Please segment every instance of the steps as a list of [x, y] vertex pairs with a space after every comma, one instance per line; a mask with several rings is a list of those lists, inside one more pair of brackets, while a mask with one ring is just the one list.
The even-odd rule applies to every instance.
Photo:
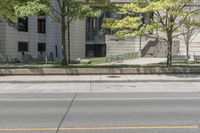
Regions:
[[[158, 40], [160, 41], [149, 41], [142, 51], [142, 57], [146, 57], [151, 58], [149, 57], [153, 58], [152, 57], [162, 58], [167, 57], [167, 46], [166, 42], [162, 41]], [[179, 41], [175, 41], [173, 42], [172, 55], [178, 55], [179, 53], [180, 47], [180, 43]]]

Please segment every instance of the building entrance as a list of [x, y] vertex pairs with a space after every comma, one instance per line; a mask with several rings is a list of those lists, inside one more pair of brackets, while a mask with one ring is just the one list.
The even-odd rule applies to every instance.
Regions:
[[104, 44], [87, 44], [86, 47], [86, 57], [105, 57], [106, 55], [106, 45]]

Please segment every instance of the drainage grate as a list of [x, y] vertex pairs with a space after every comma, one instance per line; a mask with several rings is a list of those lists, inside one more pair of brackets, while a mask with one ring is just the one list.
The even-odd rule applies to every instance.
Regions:
[[107, 76], [107, 78], [121, 78], [121, 76], [117, 76], [111, 75], [113, 76]]

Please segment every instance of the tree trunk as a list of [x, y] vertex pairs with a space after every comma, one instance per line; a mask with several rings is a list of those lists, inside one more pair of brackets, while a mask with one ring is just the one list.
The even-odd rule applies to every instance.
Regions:
[[192, 31], [190, 31], [190, 27], [187, 28], [186, 41], [185, 39], [186, 45], [186, 57], [187, 63], [189, 60], [189, 48], [190, 40], [192, 35]]
[[172, 64], [172, 43], [173, 43], [172, 39], [172, 35], [169, 34], [168, 36], [168, 40], [167, 44], [168, 48], [167, 61], [167, 66], [171, 66]]
[[189, 44], [186, 45], [186, 50], [187, 62], [189, 61]]
[[62, 47], [62, 65], [68, 65], [67, 61], [66, 46], [66, 29], [65, 16], [63, 16], [65, 15], [61, 16], [61, 33]]
[[66, 46], [66, 6], [64, 1], [62, 2], [61, 13], [61, 34], [62, 48], [62, 64], [63, 66], [68, 65], [67, 57]]

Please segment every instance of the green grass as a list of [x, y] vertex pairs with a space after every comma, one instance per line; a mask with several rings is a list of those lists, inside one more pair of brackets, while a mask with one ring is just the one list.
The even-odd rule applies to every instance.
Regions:
[[91, 60], [91, 64], [95, 65], [100, 64], [102, 64], [106, 62], [106, 57], [101, 57], [99, 58], [90, 58]]

